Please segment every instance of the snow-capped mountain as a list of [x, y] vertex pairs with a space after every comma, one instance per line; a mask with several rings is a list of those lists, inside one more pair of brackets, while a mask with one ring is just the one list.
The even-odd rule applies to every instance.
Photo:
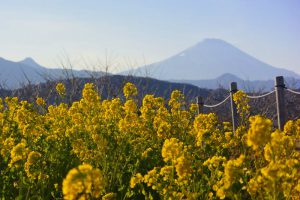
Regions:
[[207, 39], [171, 57], [159, 62], [145, 66], [143, 66], [131, 72], [137, 75], [141, 75], [145, 72], [152, 77], [165, 80], [195, 80], [214, 79], [224, 74], [229, 73], [234, 75], [244, 80], [267, 80], [274, 79], [274, 77], [280, 75], [288, 77], [300, 78], [299, 75], [291, 71], [285, 69], [272, 66], [259, 60], [226, 42], [219, 39]]

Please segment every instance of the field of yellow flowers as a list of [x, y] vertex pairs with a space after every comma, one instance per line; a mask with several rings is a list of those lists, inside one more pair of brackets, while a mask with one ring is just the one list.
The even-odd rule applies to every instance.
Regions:
[[[69, 105], [63, 103], [47, 106], [42, 98], [37, 97], [35, 104], [9, 97], [0, 100], [0, 199], [7, 199], [150, 199], [300, 199], [300, 155], [296, 147], [300, 137], [300, 120], [287, 122], [284, 131], [275, 130], [271, 120], [260, 116], [249, 116], [249, 109], [246, 96], [243, 92], [237, 92], [234, 97], [240, 116], [240, 125], [234, 134], [229, 122], [220, 122], [215, 114], [197, 114], [198, 108], [196, 104], [187, 105], [182, 94], [178, 91], [173, 92], [168, 102], [162, 98], [147, 94], [143, 99], [140, 107], [137, 103], [137, 89], [133, 84], [127, 83], [123, 90], [126, 101], [117, 98], [102, 101], [92, 84], [86, 84], [82, 92], [82, 99]], [[62, 99], [66, 93], [64, 85], [59, 83], [56, 88]]]

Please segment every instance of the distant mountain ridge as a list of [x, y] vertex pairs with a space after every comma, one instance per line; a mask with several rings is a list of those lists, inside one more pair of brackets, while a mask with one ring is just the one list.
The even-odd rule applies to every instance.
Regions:
[[[300, 75], [288, 70], [275, 67], [258, 60], [230, 44], [220, 39], [207, 39], [181, 52], [162, 61], [128, 71], [119, 74], [141, 76], [145, 75], [152, 78], [176, 82], [189, 83], [202, 88], [215, 89], [221, 86], [227, 88], [230, 82], [236, 81], [241, 89], [251, 90], [255, 91], [262, 90], [266, 91], [272, 89], [274, 85], [274, 78], [277, 76], [284, 76], [286, 80], [287, 84], [300, 88]], [[0, 57], [0, 86], [10, 89], [15, 89], [21, 87], [28, 82], [35, 84], [49, 80], [56, 80], [70, 77], [78, 77], [87, 78], [92, 76], [97, 77], [102, 76], [104, 72], [95, 72], [86, 70], [56, 69], [43, 67], [31, 58], [25, 58], [24, 60], [17, 62], [10, 61]]]
[[[266, 92], [271, 90], [274, 89], [275, 83], [274, 84], [275, 78], [275, 77], [271, 80], [258, 80], [254, 81], [248, 80], [244, 80], [232, 74], [227, 73], [220, 76], [214, 79], [200, 80], [172, 80], [175, 82], [188, 83], [197, 86], [201, 88], [215, 89], [220, 88], [229, 89], [229, 86], [231, 82], [236, 82], [238, 86], [238, 89], [240, 89], [246, 92]], [[284, 77], [286, 86], [290, 88], [296, 89], [300, 89], [300, 79], [295, 78], [291, 77]]]
[[44, 82], [47, 80], [55, 80], [67, 78], [68, 76], [81, 77], [90, 77], [92, 74], [98, 76], [102, 76], [104, 72], [94, 72], [86, 70], [73, 70], [69, 69], [49, 68], [44, 67], [35, 62], [32, 58], [26, 58], [23, 60], [18, 62], [10, 61], [0, 57], [0, 86], [6, 88], [11, 89], [15, 89], [21, 87], [29, 82], [33, 84]]
[[285, 69], [274, 67], [259, 60], [228, 43], [219, 39], [205, 39], [205, 40], [173, 56], [162, 61], [145, 66], [143, 66], [130, 72], [137, 75], [143, 75], [143, 72], [147, 72], [152, 77], [164, 80], [199, 80], [214, 79], [228, 73], [232, 74], [244, 80], [248, 80], [252, 81], [257, 80], [267, 80], [274, 79], [274, 77], [280, 75], [288, 77], [300, 78], [300, 76], [294, 72]]

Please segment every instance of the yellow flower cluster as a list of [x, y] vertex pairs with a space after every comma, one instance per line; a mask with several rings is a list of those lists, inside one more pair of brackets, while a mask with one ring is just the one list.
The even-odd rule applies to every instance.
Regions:
[[250, 114], [250, 107], [248, 101], [249, 103], [249, 100], [247, 96], [247, 94], [240, 90], [233, 95], [233, 99], [235, 103], [237, 106], [237, 111], [240, 115], [242, 122], [242, 124], [246, 122]]
[[[142, 99], [137, 98], [137, 88], [131, 83], [127, 83], [123, 89], [125, 98], [117, 98], [102, 100], [93, 84], [86, 84], [83, 89], [81, 100], [66, 104], [66, 99], [58, 98], [56, 104], [48, 106], [42, 98], [37, 98], [36, 102], [22, 101], [14, 97], [0, 98], [0, 189], [2, 198], [11, 199], [35, 198], [40, 199], [195, 199], [299, 199], [300, 189], [300, 159], [299, 155], [300, 131], [300, 120], [287, 122], [283, 131], [276, 130], [272, 125], [272, 120], [259, 116], [253, 116], [248, 119], [249, 109], [247, 97], [243, 92], [236, 93], [235, 98], [239, 112], [244, 121], [233, 134], [231, 122], [220, 122], [216, 114], [198, 114], [198, 105], [186, 102], [183, 94], [179, 91], [174, 91], [169, 100], [149, 94]], [[60, 82], [57, 86], [57, 92], [63, 97], [67, 94], [65, 88]]]
[[139, 173], [136, 174], [136, 175], [131, 178], [130, 183], [130, 187], [133, 188], [138, 184], [142, 182], [144, 179], [144, 177]]
[[162, 150], [162, 156], [165, 162], [172, 161], [170, 162], [175, 162], [176, 160], [181, 154], [183, 146], [183, 143], [179, 141], [179, 140], [175, 138], [170, 138], [172, 139], [166, 139], [163, 145]]
[[166, 139], [163, 145], [162, 150], [162, 156], [165, 162], [169, 162], [170, 161], [175, 167], [177, 174], [179, 178], [186, 178], [191, 175], [191, 163], [189, 159], [187, 158], [188, 156], [186, 153], [186, 147], [183, 146], [183, 142], [181, 142], [177, 139], [176, 138], [172, 138], [170, 139]]
[[177, 110], [182, 109], [182, 107], [185, 103], [184, 101], [184, 97], [182, 93], [180, 91], [176, 90], [174, 91], [173, 91], [171, 95], [171, 99], [169, 101], [169, 103], [168, 103], [172, 110], [172, 111], [176, 111]]
[[196, 136], [197, 144], [198, 146], [202, 146], [205, 142], [210, 142], [206, 140], [213, 134], [213, 133], [218, 131], [216, 126], [217, 124], [218, 123], [216, 114], [212, 113], [208, 113], [210, 114], [200, 114], [195, 118], [194, 125], [194, 133]]
[[28, 157], [24, 167], [25, 172], [26, 172], [28, 177], [34, 179], [35, 179], [41, 175], [41, 169], [40, 169], [42, 164], [41, 160], [42, 156], [40, 153], [33, 151], [31, 151], [28, 155]]
[[234, 160], [229, 160], [224, 166], [224, 184], [223, 188], [228, 190], [232, 185], [235, 182], [240, 179], [240, 174], [242, 170], [240, 169], [244, 161], [245, 157], [244, 155], [240, 155], [240, 157]]
[[43, 98], [39, 97], [36, 99], [36, 101], [37, 105], [42, 106], [46, 104], [45, 100]]
[[62, 83], [58, 83], [56, 86], [56, 91], [57, 91], [59, 95], [64, 96], [66, 93], [66, 89], [64, 84]]
[[26, 158], [28, 153], [28, 149], [26, 147], [26, 143], [24, 142], [22, 142], [13, 147], [13, 149], [11, 151], [11, 158], [10, 162], [8, 166], [12, 167], [16, 167], [16, 168], [20, 167], [22, 163]]
[[206, 160], [203, 164], [203, 166], [207, 166], [210, 171], [214, 171], [215, 169], [220, 168], [218, 167], [223, 165], [220, 165], [226, 161], [226, 158], [221, 156], [214, 156]]
[[269, 119], [264, 118], [260, 116], [253, 116], [249, 118], [250, 123], [250, 127], [247, 134], [247, 144], [253, 148], [255, 150], [256, 150], [264, 145], [268, 142], [270, 141], [271, 137], [272, 125], [272, 121]]
[[244, 155], [240, 155], [239, 158], [230, 160], [227, 161], [225, 157], [218, 156], [214, 156], [210, 158], [203, 163], [203, 165], [208, 167], [208, 168], [211, 172], [211, 177], [213, 177], [213, 179], [210, 183], [211, 186], [212, 184], [212, 188], [215, 192], [215, 194], [218, 198], [223, 199], [226, 197], [232, 197], [236, 195], [231, 191], [233, 191], [233, 187], [238, 184], [243, 184], [243, 180], [242, 179], [244, 172], [243, 168], [242, 167], [245, 157]]
[[189, 159], [185, 156], [179, 156], [181, 157], [177, 158], [175, 166], [177, 174], [180, 179], [184, 179], [189, 177], [190, 176], [191, 176], [192, 171], [191, 167], [191, 163]]
[[[265, 145], [264, 150], [264, 158], [267, 164], [267, 165], [259, 169], [259, 173], [253, 178], [249, 182], [247, 189], [253, 198], [262, 197], [268, 196], [274, 199], [278, 199], [282, 196], [286, 198], [299, 197], [299, 192], [298, 185], [300, 176], [299, 173], [300, 162], [299, 161], [299, 153], [295, 153], [295, 146], [294, 142], [293, 137], [284, 134], [284, 133], [277, 130], [271, 134], [271, 140]], [[288, 127], [284, 128], [287, 129]]]
[[300, 119], [293, 121], [291, 120], [287, 122], [286, 123], [284, 127], [284, 132], [288, 135], [294, 136], [294, 137], [299, 139], [300, 137]]
[[97, 93], [94, 89], [94, 85], [91, 83], [87, 83], [87, 85], [86, 83], [82, 92], [83, 99], [85, 102], [89, 102], [92, 103], [100, 100], [100, 98], [97, 94]]
[[85, 199], [96, 198], [100, 196], [104, 189], [105, 185], [104, 179], [102, 173], [99, 169], [94, 169], [91, 165], [87, 164], [83, 164], [69, 171], [66, 177], [63, 182], [63, 189], [64, 199], [71, 200], [80, 199], [84, 200]]
[[127, 82], [129, 83], [126, 83], [123, 89], [124, 96], [128, 99], [133, 97], [137, 95], [138, 93], [138, 91], [135, 85], [131, 83]]
[[188, 192], [186, 189], [190, 182], [190, 178], [193, 173], [191, 158], [191, 156], [188, 152], [188, 147], [184, 146], [182, 142], [175, 138], [165, 139], [162, 149], [162, 156], [164, 161], [166, 165], [159, 167], [155, 167], [149, 171], [143, 176], [139, 173], [132, 177], [130, 183], [131, 188], [134, 188], [138, 185], [144, 183], [149, 187], [158, 192], [163, 196], [167, 196], [172, 199], [183, 198], [194, 194]]
[[[158, 181], [159, 177], [159, 175], [157, 171], [157, 168], [155, 168], [147, 172], [147, 174], [141, 179], [148, 185], [146, 186], [152, 187], [152, 189], [156, 190], [157, 188]], [[136, 185], [137, 184], [132, 184], [132, 186]], [[140, 179], [141, 178], [137, 179], [140, 180]], [[137, 181], [136, 183], [138, 183]]]

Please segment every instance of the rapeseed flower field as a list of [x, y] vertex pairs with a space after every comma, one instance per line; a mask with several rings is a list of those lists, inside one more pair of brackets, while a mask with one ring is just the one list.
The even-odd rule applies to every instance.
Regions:
[[[103, 199], [107, 200], [120, 199], [261, 199], [300, 199], [300, 155], [296, 148], [300, 138], [300, 119], [287, 122], [282, 132], [274, 128], [271, 120], [261, 116], [250, 116], [247, 96], [240, 91], [233, 96], [240, 116], [238, 129], [233, 133], [230, 122], [221, 122], [215, 113], [198, 114], [198, 104], [187, 104], [182, 93], [178, 91], [173, 92], [169, 101], [153, 95], [146, 95], [139, 106], [137, 99], [138, 92], [136, 86], [128, 82], [123, 89], [125, 101], [119, 98], [102, 100], [96, 91], [93, 84], [86, 84], [82, 92], [82, 99], [69, 105], [62, 103], [47, 106], [44, 99], [37, 97], [35, 104], [20, 100], [15, 97], [0, 99], [0, 199]], [[63, 100], [66, 93], [65, 85], [59, 83], [56, 88], [57, 92]]]

